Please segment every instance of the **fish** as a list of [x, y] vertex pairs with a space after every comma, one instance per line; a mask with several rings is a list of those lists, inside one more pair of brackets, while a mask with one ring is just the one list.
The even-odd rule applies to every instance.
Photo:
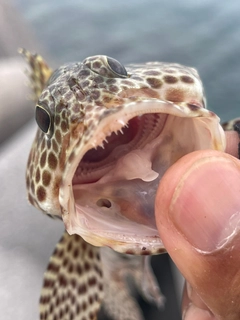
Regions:
[[134, 296], [134, 289], [138, 291], [146, 300], [160, 307], [164, 305], [164, 299], [150, 263], [151, 256], [167, 252], [156, 228], [154, 204], [157, 189], [162, 177], [169, 167], [185, 155], [196, 150], [212, 149], [224, 151], [226, 145], [224, 132], [218, 116], [206, 108], [206, 100], [202, 82], [196, 69], [175, 63], [153, 62], [124, 65], [114, 58], [102, 55], [88, 57], [82, 61], [65, 64], [55, 70], [51, 69], [41, 55], [20, 49], [29, 66], [28, 75], [30, 80], [35, 104], [35, 118], [38, 128], [28, 159], [26, 174], [26, 184], [29, 203], [48, 216], [62, 220], [65, 226], [65, 231], [54, 251], [44, 276], [43, 285], [40, 299], [40, 319], [56, 320], [61, 319], [84, 320], [97, 319], [101, 307], [112, 320], [144, 320], [143, 313]]

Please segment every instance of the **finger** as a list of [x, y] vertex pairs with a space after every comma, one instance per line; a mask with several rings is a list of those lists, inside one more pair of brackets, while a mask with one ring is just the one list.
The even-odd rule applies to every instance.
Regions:
[[204, 302], [218, 319], [240, 319], [240, 257], [239, 253], [240, 245], [239, 227], [240, 223], [240, 161], [230, 155], [216, 151], [197, 151], [183, 157], [166, 172], [160, 183], [156, 199], [156, 221], [160, 235], [168, 252], [184, 276]]
[[227, 131], [225, 132], [226, 138], [226, 153], [228, 153], [236, 157], [237, 158], [239, 157], [238, 150], [238, 145], [240, 141], [238, 133], [235, 131]]

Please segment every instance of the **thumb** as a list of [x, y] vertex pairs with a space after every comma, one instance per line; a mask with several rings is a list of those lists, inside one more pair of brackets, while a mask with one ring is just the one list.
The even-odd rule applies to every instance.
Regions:
[[166, 172], [160, 183], [156, 199], [156, 222], [160, 235], [167, 250], [181, 272], [201, 299], [217, 318], [227, 320], [240, 319], [240, 257], [239, 253], [240, 247], [240, 161], [230, 155], [216, 151], [195, 151], [183, 157]]

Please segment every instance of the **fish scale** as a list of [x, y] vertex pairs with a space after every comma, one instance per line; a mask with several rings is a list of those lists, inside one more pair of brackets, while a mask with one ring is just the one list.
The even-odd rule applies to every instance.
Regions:
[[51, 258], [44, 276], [43, 287], [40, 300], [40, 319], [56, 320], [61, 319], [86, 320], [97, 319], [98, 310], [102, 307], [113, 320], [143, 320], [143, 314], [135, 299], [127, 280], [132, 279], [133, 284], [147, 301], [154, 303], [159, 307], [163, 305], [164, 299], [150, 265], [150, 255], [166, 252], [156, 227], [154, 216], [154, 202], [157, 188], [162, 176], [171, 165], [184, 155], [195, 150], [206, 149], [225, 150], [225, 137], [217, 116], [212, 112], [207, 110], [203, 87], [197, 71], [192, 68], [173, 63], [149, 62], [149, 63], [124, 66], [114, 59], [106, 56], [91, 56], [80, 62], [66, 64], [54, 71], [46, 63], [41, 56], [22, 49], [21, 52], [30, 66], [29, 76], [36, 104], [35, 109], [35, 117], [39, 127], [29, 155], [27, 167], [26, 180], [29, 202], [49, 216], [62, 219], [66, 229]]

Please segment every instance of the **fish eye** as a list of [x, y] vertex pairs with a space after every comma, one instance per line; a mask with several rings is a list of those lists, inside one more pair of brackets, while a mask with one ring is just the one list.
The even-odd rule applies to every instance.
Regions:
[[38, 125], [41, 130], [46, 134], [50, 136], [51, 135], [52, 125], [52, 118], [50, 114], [46, 109], [39, 105], [37, 105], [35, 111], [35, 118]]
[[117, 60], [110, 57], [107, 57], [107, 60], [108, 66], [114, 74], [115, 73], [118, 77], [125, 78], [128, 76], [128, 75], [126, 70], [124, 66], [118, 61]]

